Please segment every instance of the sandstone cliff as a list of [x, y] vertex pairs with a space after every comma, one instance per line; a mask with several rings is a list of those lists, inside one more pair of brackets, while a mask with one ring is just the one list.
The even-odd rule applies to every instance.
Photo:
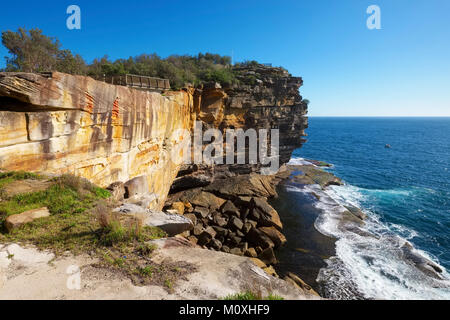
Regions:
[[[235, 69], [239, 83], [227, 88], [222, 88], [217, 84], [207, 84], [201, 88], [161, 93], [141, 91], [121, 86], [114, 86], [85, 77], [56, 73], [46, 74], [0, 73], [0, 168], [11, 170], [21, 170], [59, 174], [70, 173], [84, 177], [101, 186], [106, 187], [115, 182], [128, 182], [134, 193], [154, 193], [156, 199], [149, 208], [160, 210], [163, 206], [170, 188], [182, 164], [183, 150], [187, 140], [178, 133], [178, 129], [192, 129], [195, 120], [202, 120], [205, 129], [213, 127], [223, 130], [230, 128], [280, 129], [280, 163], [288, 162], [293, 150], [301, 146], [304, 130], [307, 126], [306, 114], [307, 106], [303, 102], [298, 90], [302, 83], [302, 79], [293, 77], [282, 68], [256, 67]], [[183, 166], [178, 183], [193, 172], [198, 171], [199, 166]], [[236, 171], [253, 171], [247, 166], [237, 166]], [[195, 177], [188, 184], [195, 186]]]
[[121, 86], [114, 86], [85, 77], [56, 73], [46, 76], [34, 74], [15, 74], [5, 73], [0, 75], [0, 167], [9, 170], [21, 170], [59, 174], [70, 173], [84, 177], [101, 186], [105, 187], [117, 181], [126, 182], [139, 177], [144, 178], [143, 184], [147, 184], [147, 192], [156, 194], [156, 201], [150, 206], [155, 209], [161, 209], [171, 184], [177, 173], [180, 165], [183, 139], [176, 135], [176, 129], [188, 129], [190, 125], [190, 115], [193, 105], [192, 96], [185, 92], [171, 92], [164, 94], [140, 91]]

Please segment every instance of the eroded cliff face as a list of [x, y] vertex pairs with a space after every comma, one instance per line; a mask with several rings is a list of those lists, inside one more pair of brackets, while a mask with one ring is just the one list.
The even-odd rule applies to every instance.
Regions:
[[[188, 141], [179, 134], [180, 129], [192, 130], [196, 120], [202, 121], [205, 129], [218, 128], [224, 131], [228, 129], [280, 129], [280, 165], [289, 161], [292, 151], [303, 144], [302, 137], [307, 126], [307, 105], [303, 103], [299, 91], [303, 79], [293, 77], [283, 69], [260, 66], [256, 67], [236, 69], [240, 83], [227, 88], [212, 83], [196, 89], [190, 88], [179, 91], [161, 93], [141, 91], [121, 86], [110, 85], [87, 77], [55, 73], [44, 75], [21, 73], [0, 73], [0, 168], [57, 174], [70, 173], [84, 177], [104, 188], [116, 182], [139, 181], [129, 185], [142, 193], [154, 194], [156, 199], [149, 208], [158, 210], [162, 208], [179, 169], [183, 168], [177, 182], [185, 175], [197, 171], [200, 166], [183, 165], [183, 152]], [[248, 172], [255, 169], [238, 165], [236, 171]], [[198, 179], [190, 177], [186, 182], [194, 188]], [[211, 165], [204, 170], [211, 171]]]
[[84, 177], [101, 186], [106, 187], [115, 182], [125, 182], [139, 178], [139, 188], [155, 195], [155, 199], [150, 208], [161, 210], [171, 184], [177, 174], [183, 154], [183, 137], [177, 136], [177, 129], [188, 129], [192, 126], [190, 116], [193, 106], [192, 95], [184, 91], [162, 94], [135, 90], [121, 86], [114, 86], [85, 77], [56, 73], [46, 76], [22, 73], [18, 74], [0, 74], [0, 168], [11, 170], [20, 170], [58, 174], [70, 173]]

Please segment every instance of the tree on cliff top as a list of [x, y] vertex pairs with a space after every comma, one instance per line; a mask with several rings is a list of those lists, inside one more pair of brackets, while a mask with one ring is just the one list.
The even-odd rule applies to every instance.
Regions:
[[79, 55], [75, 56], [68, 50], [61, 50], [61, 43], [56, 39], [43, 35], [42, 30], [34, 29], [28, 31], [23, 28], [19, 28], [17, 32], [9, 31], [2, 32], [2, 43], [8, 50], [11, 56], [6, 58], [7, 67], [5, 71], [41, 72], [54, 70], [63, 72], [79, 74], [85, 65], [83, 60]]
[[130, 74], [163, 78], [169, 79], [173, 88], [177, 89], [188, 83], [196, 85], [211, 81], [219, 82], [223, 85], [227, 85], [237, 81], [231, 65], [231, 57], [208, 53], [201, 53], [195, 56], [185, 55], [172, 55], [164, 59], [155, 54], [144, 54], [126, 59], [109, 60], [107, 56], [94, 60], [91, 64], [87, 65], [80, 55], [75, 55], [69, 50], [62, 50], [60, 42], [55, 38], [46, 36], [38, 29], [27, 30], [20, 27], [17, 32], [9, 31], [2, 32], [2, 43], [8, 50], [11, 57], [5, 57], [7, 64], [6, 71], [33, 72], [57, 71], [72, 74], [88, 75], [98, 79], [108, 76]]

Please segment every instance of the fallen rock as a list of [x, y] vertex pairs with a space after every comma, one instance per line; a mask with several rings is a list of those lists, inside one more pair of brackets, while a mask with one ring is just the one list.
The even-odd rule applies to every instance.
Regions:
[[29, 223], [37, 219], [48, 217], [50, 216], [50, 213], [47, 207], [43, 207], [43, 208], [36, 209], [24, 212], [20, 214], [13, 215], [6, 218], [5, 223], [6, 228], [10, 232], [14, 229], [15, 229], [27, 223]]
[[262, 227], [258, 229], [263, 232], [265, 234], [272, 240], [275, 245], [275, 247], [278, 247], [284, 245], [287, 241], [284, 235], [280, 232], [274, 227]]
[[219, 209], [227, 201], [220, 198], [209, 192], [204, 192], [201, 188], [197, 188], [180, 192], [171, 196], [171, 200], [174, 202], [180, 201], [184, 202], [188, 202], [194, 206], [205, 207], [203, 208], [208, 208], [212, 211]]
[[256, 212], [260, 217], [255, 217], [259, 223], [263, 226], [269, 226], [267, 227], [273, 226], [282, 231], [283, 226], [281, 222], [280, 218], [277, 212], [273, 207], [269, 205], [265, 199], [261, 198], [252, 198], [253, 216]]
[[255, 174], [250, 174], [246, 175], [241, 175], [224, 179], [217, 180], [205, 188], [205, 190], [228, 199], [233, 199], [241, 197], [262, 197], [269, 198], [277, 195], [274, 184], [272, 183], [274, 178], [271, 176], [267, 176]]
[[4, 194], [6, 198], [10, 198], [15, 196], [21, 194], [36, 192], [43, 191], [47, 189], [52, 185], [52, 181], [34, 180], [31, 179], [27, 180], [20, 180], [14, 181], [6, 185], [2, 188]]
[[139, 176], [141, 177], [137, 177], [130, 180], [124, 184], [125, 192], [125, 198], [138, 198], [147, 194], [148, 194], [150, 188], [149, 187], [147, 178], [144, 176]]
[[150, 211], [150, 213], [146, 215], [143, 221], [144, 225], [158, 227], [164, 231], [170, 236], [174, 236], [191, 230], [194, 228], [192, 221], [187, 218], [186, 217], [174, 214], [168, 214], [163, 212], [155, 211]]
[[208, 216], [210, 212], [207, 208], [203, 207], [196, 206], [193, 212], [195, 214], [201, 215], [199, 216], [202, 218], [204, 218], [208, 217]]
[[230, 222], [229, 223], [232, 228], [240, 230], [243, 228], [244, 224], [239, 218], [233, 216], [230, 220]]
[[215, 230], [211, 227], [207, 227], [201, 234], [198, 239], [198, 244], [202, 246], [205, 245], [207, 245], [216, 235], [217, 234]]
[[233, 202], [228, 200], [223, 206], [221, 209], [222, 213], [228, 215], [232, 215], [236, 217], [240, 217], [240, 213], [239, 209], [235, 206]]
[[254, 228], [247, 234], [246, 239], [256, 247], [262, 247], [263, 249], [270, 248], [274, 247], [275, 245], [273, 241], [263, 232], [258, 229]]

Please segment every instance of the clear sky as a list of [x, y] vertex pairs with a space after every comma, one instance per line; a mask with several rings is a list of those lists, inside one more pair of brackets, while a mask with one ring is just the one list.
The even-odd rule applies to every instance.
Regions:
[[[58, 37], [64, 47], [80, 54], [88, 61], [105, 54], [114, 59], [155, 52], [164, 57], [171, 54], [193, 54], [207, 52], [234, 55], [234, 61], [254, 60], [284, 66], [294, 75], [304, 77], [303, 96], [311, 101], [310, 116], [450, 116], [450, 0], [308, 0], [276, 1], [254, 0], [190, 1], [84, 0], [26, 1], [2, 1], [0, 12], [0, 30], [15, 30], [20, 26], [28, 28], [39, 27], [48, 35]], [[81, 7], [83, 29], [71, 31], [66, 28], [66, 8], [73, 3]], [[374, 4], [381, 8], [381, 30], [369, 30], [366, 25], [368, 6]], [[0, 58], [7, 54], [6, 49], [0, 45]], [[2, 59], [0, 67], [5, 67]]]

